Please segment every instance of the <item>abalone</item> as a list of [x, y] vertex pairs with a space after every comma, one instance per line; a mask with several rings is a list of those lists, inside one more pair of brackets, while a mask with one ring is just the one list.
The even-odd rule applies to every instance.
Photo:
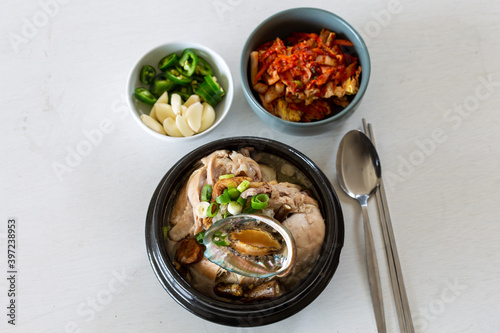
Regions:
[[291, 233], [276, 220], [267, 216], [251, 214], [241, 214], [220, 220], [213, 224], [205, 234], [204, 241], [206, 248], [204, 255], [209, 260], [227, 270], [244, 276], [264, 278], [276, 275], [282, 277], [289, 274], [295, 262], [296, 254], [295, 242]]

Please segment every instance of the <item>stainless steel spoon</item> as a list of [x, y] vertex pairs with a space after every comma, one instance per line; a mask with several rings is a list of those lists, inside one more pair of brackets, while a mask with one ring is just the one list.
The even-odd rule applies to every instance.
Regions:
[[363, 133], [357, 130], [352, 130], [345, 134], [339, 146], [336, 165], [338, 181], [342, 189], [351, 197], [357, 200], [361, 206], [364, 224], [365, 247], [367, 267], [371, 296], [374, 309], [378, 332], [386, 332], [383, 303], [378, 266], [371, 228], [367, 208], [367, 202], [370, 196], [376, 191], [381, 179], [381, 170], [378, 155], [375, 148], [369, 138]]

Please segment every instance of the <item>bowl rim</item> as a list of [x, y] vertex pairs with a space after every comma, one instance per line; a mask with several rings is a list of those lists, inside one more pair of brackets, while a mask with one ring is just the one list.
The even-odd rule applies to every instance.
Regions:
[[[240, 60], [240, 77], [242, 89], [248, 102], [254, 111], [256, 106], [258, 111], [268, 117], [272, 117], [274, 121], [283, 126], [296, 128], [299, 129], [319, 126], [331, 123], [345, 116], [354, 110], [360, 102], [366, 92], [371, 74], [371, 62], [368, 49], [361, 35], [353, 26], [340, 16], [334, 13], [324, 9], [312, 7], [295, 7], [278, 12], [265, 19], [255, 27], [249, 35], [242, 49]], [[275, 19], [289, 13], [298, 12], [302, 11], [315, 12], [325, 14], [331, 16], [340, 22], [356, 37], [359, 47], [353, 46], [358, 54], [362, 51], [366, 57], [366, 61], [363, 65], [363, 70], [359, 90], [349, 105], [338, 113], [328, 118], [317, 121], [307, 123], [303, 122], [294, 122], [282, 119], [271, 114], [263, 108], [259, 101], [254, 96], [248, 81], [248, 62], [249, 55], [244, 53], [250, 46], [250, 42], [259, 30], [269, 24]]]
[[[186, 155], [170, 168], [160, 182], [154, 193], [150, 203], [145, 223], [146, 247], [150, 263], [157, 278], [164, 288], [177, 303], [192, 313], [200, 317], [220, 324], [244, 327], [266, 325], [286, 318], [300, 311], [313, 301], [326, 288], [338, 266], [344, 241], [344, 227], [343, 216], [339, 200], [331, 183], [321, 170], [307, 157], [297, 150], [283, 143], [269, 139], [245, 136], [228, 138], [213, 141], [195, 149]], [[300, 162], [286, 160], [294, 164], [307, 168], [307, 176], [314, 178], [313, 185], [324, 190], [327, 197], [320, 203], [325, 219], [331, 217], [335, 223], [326, 226], [325, 238], [318, 261], [307, 276], [302, 279], [298, 286], [276, 299], [253, 304], [233, 304], [213, 299], [194, 289], [176, 272], [164, 246], [160, 246], [164, 240], [162, 230], [164, 213], [167, 206], [166, 199], [172, 190], [178, 189], [179, 184], [172, 184], [183, 178], [182, 173], [193, 169], [196, 162], [200, 157], [219, 149], [235, 149], [249, 146], [260, 147], [281, 151], [284, 155], [295, 154]], [[241, 318], [254, 316], [255, 321], [245, 320]], [[271, 314], [264, 314], [266, 309], [272, 310]], [[245, 140], [254, 144], [243, 143]]]
[[[203, 136], [214, 130], [226, 117], [232, 105], [234, 96], [234, 83], [231, 71], [227, 63], [219, 53], [208, 47], [202, 44], [194, 42], [174, 40], [157, 45], [137, 58], [128, 74], [126, 82], [126, 97], [127, 105], [132, 115], [132, 117], [141, 128], [151, 135], [159, 139], [166, 141], [179, 141], [192, 140]], [[227, 82], [226, 93], [224, 97], [227, 101], [224, 107], [221, 111], [221, 116], [214, 124], [204, 131], [188, 137], [174, 137], [158, 133], [149, 128], [140, 120], [140, 116], [133, 104], [133, 95], [132, 82], [133, 78], [139, 70], [144, 59], [159, 49], [170, 46], [171, 45], [184, 45], [183, 48], [193, 48], [195, 51], [199, 50], [210, 55], [211, 58], [215, 58], [220, 65], [216, 66], [220, 75], [224, 71]], [[176, 50], [171, 52], [182, 52], [183, 49]], [[217, 113], [216, 106], [214, 109]]]

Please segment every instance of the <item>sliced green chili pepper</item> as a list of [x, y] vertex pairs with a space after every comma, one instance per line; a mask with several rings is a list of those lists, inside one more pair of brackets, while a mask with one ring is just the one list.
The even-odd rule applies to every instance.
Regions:
[[195, 74], [192, 77], [192, 79], [197, 81], [200, 84], [205, 81], [204, 77], [203, 75]]
[[166, 77], [171, 80], [177, 84], [184, 85], [186, 85], [192, 81], [193, 80], [189, 77], [182, 75], [177, 69], [173, 68], [165, 72]]
[[186, 76], [187, 76], [191, 77], [194, 73], [198, 62], [198, 58], [194, 51], [190, 49], [184, 49], [184, 50], [178, 62], [178, 64], [182, 69], [180, 72]]
[[205, 231], [202, 231], [195, 235], [195, 238], [198, 243], [203, 244], [203, 242], [205, 235]]
[[174, 82], [166, 77], [164, 73], [160, 73], [162, 74], [157, 75], [150, 89], [152, 94], [159, 98], [165, 91], [169, 92], [173, 90], [176, 86], [175, 82]]
[[225, 93], [224, 90], [218, 82], [215, 76], [206, 75], [204, 78], [207, 83], [214, 92], [216, 94], [220, 97], [224, 96]]
[[213, 75], [213, 70], [209, 63], [205, 60], [202, 57], [198, 56], [198, 62], [196, 67], [195, 74], [204, 75], [202, 76], [209, 75]]
[[219, 93], [213, 90], [211, 86], [209, 85], [207, 81], [205, 81], [200, 84], [200, 88], [204, 90], [207, 94], [209, 96], [215, 101], [217, 102], [217, 103], [221, 101], [221, 97]]
[[252, 208], [257, 210], [264, 209], [267, 207], [269, 199], [269, 196], [266, 194], [262, 193], [252, 197], [251, 202], [251, 206]]
[[169, 226], [164, 226], [163, 229], [163, 235], [166, 240], [168, 236], [168, 234], [169, 228], [167, 227]]
[[230, 202], [231, 200], [227, 189], [224, 189], [223, 193], [217, 197], [216, 196], [215, 201], [219, 204], [226, 204]]
[[222, 234], [221, 230], [220, 232], [216, 232], [212, 237], [212, 241], [215, 245], [220, 246], [226, 246], [230, 245], [230, 243], [227, 239], [228, 234]]
[[137, 99], [142, 102], [150, 105], [154, 105], [157, 100], [157, 99], [150, 91], [145, 88], [140, 87], [135, 89], [134, 94]]
[[212, 186], [208, 184], [205, 184], [202, 189], [201, 200], [207, 202], [208, 202], [211, 200], [212, 194]]
[[218, 101], [214, 100], [211, 96], [210, 94], [209, 94], [204, 90], [202, 85], [201, 85], [195, 90], [195, 94], [199, 95], [202, 99], [213, 107], [214, 107], [217, 105]]
[[180, 85], [173, 91], [176, 93], [180, 95], [184, 102], [185, 101], [193, 94], [193, 91], [190, 85]]
[[179, 60], [179, 56], [175, 53], [173, 53], [171, 54], [166, 56], [159, 61], [158, 68], [163, 71], [164, 71], [167, 69], [175, 66]]
[[199, 88], [199, 84], [200, 85], [198, 80], [194, 79], [190, 82], [190, 85], [192, 89], [193, 93], [194, 92]]
[[218, 204], [216, 202], [212, 202], [209, 206], [206, 213], [208, 217], [214, 217], [217, 213], [219, 209], [219, 208]]
[[140, 81], [145, 85], [150, 85], [153, 81], [156, 75], [156, 71], [155, 68], [150, 65], [146, 65], [142, 67], [140, 74]]

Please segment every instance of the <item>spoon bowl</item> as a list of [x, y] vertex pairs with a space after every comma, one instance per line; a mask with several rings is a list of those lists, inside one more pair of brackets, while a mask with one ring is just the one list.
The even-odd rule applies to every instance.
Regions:
[[291, 232], [274, 219], [267, 216], [252, 214], [239, 214], [241, 215], [230, 216], [216, 222], [207, 230], [203, 242], [206, 247], [204, 256], [214, 263], [227, 270], [242, 275], [251, 277], [262, 278], [273, 276], [284, 277], [290, 273], [296, 260], [296, 248], [294, 239]]
[[378, 155], [374, 146], [368, 137], [363, 133], [357, 130], [352, 130], [345, 134], [340, 143], [337, 155], [337, 162], [336, 166], [338, 181], [342, 189], [351, 197], [355, 199], [360, 203], [362, 211], [364, 225], [365, 247], [367, 267], [371, 296], [377, 324], [378, 332], [386, 332], [379, 272], [376, 255], [367, 208], [367, 203], [370, 196], [375, 192], [379, 185], [381, 180], [381, 169]]
[[337, 168], [338, 180], [341, 187], [349, 196], [359, 201], [358, 198], [366, 197], [366, 199], [376, 191], [381, 179], [381, 169], [378, 155], [375, 148], [372, 143], [365, 134], [357, 130], [352, 130], [344, 136], [340, 144], [337, 156]]

